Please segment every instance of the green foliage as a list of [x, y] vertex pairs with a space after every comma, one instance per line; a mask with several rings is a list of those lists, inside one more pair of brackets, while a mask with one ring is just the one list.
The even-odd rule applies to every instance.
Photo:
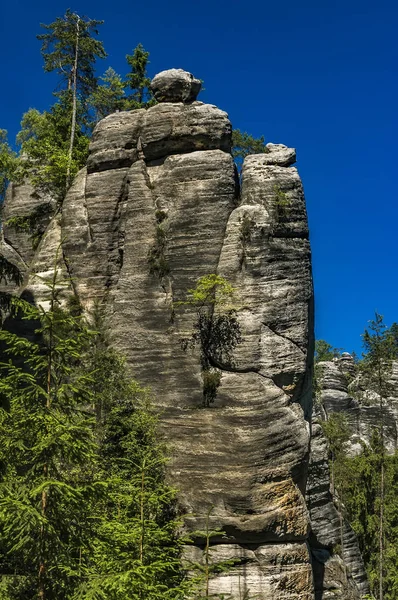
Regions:
[[15, 177], [18, 166], [18, 160], [16, 155], [9, 145], [7, 137], [7, 131], [0, 128], [0, 204], [4, 201], [5, 193], [9, 182]]
[[350, 437], [350, 429], [346, 417], [341, 413], [331, 413], [327, 420], [320, 422], [325, 436], [328, 441], [330, 451], [334, 460], [339, 457], [345, 455], [348, 441]]
[[203, 385], [203, 395], [205, 407], [209, 405], [214, 402], [217, 396], [217, 391], [221, 384], [222, 373], [216, 369], [209, 368], [202, 371]]
[[365, 563], [372, 592], [379, 598], [380, 555], [379, 551], [381, 467], [384, 463], [385, 489], [383, 523], [384, 532], [383, 573], [383, 592], [385, 600], [396, 600], [398, 593], [398, 511], [396, 501], [398, 490], [398, 453], [391, 456], [385, 456], [381, 441], [380, 430], [376, 429], [373, 434], [370, 446], [365, 446], [359, 456], [352, 458], [346, 458], [339, 466], [342, 476], [342, 482], [344, 493], [344, 501], [347, 517], [358, 537], [361, 553]]
[[276, 208], [277, 207], [278, 216], [283, 217], [287, 217], [287, 210], [290, 206], [290, 202], [288, 198], [286, 193], [283, 191], [279, 185], [275, 185], [274, 187]]
[[232, 132], [232, 155], [239, 169], [241, 169], [244, 159], [247, 155], [254, 154], [268, 153], [269, 151], [265, 144], [264, 135], [259, 138], [255, 138], [246, 132], [242, 132], [238, 129], [234, 129]]
[[210, 594], [210, 580], [215, 575], [228, 572], [238, 561], [233, 559], [221, 560], [217, 560], [217, 553], [216, 549], [212, 548], [211, 543], [214, 538], [218, 539], [226, 535], [224, 531], [210, 529], [210, 519], [214, 506], [210, 506], [207, 512], [204, 530], [195, 530], [191, 535], [192, 538], [196, 538], [204, 541], [204, 545], [202, 553], [202, 560], [199, 562], [191, 563], [190, 567], [197, 579], [199, 587], [199, 598], [224, 600], [228, 599], [223, 595], [218, 595]]
[[164, 223], [165, 219], [162, 214], [159, 218], [159, 211], [157, 211], [157, 222], [155, 232], [155, 239], [153, 244], [148, 253], [149, 273], [156, 275], [161, 280], [170, 273], [170, 268], [166, 257], [167, 239], [167, 225]]
[[26, 338], [7, 331], [0, 332], [0, 339], [6, 358], [1, 365], [0, 398], [4, 406], [0, 411], [0, 432], [2, 443], [0, 451], [0, 596], [5, 600], [59, 599], [74, 600], [106, 599], [111, 600], [184, 600], [192, 590], [193, 582], [186, 577], [180, 558], [182, 541], [176, 534], [180, 524], [175, 508], [175, 490], [165, 483], [165, 449], [159, 435], [157, 415], [151, 404], [148, 391], [142, 388], [130, 377], [125, 360], [107, 344], [102, 306], [96, 304], [91, 318], [98, 331], [91, 330], [82, 316], [81, 304], [75, 296], [69, 303], [72, 312], [63, 310], [57, 299], [62, 286], [56, 272], [47, 284], [51, 295], [50, 309], [45, 311], [19, 299], [13, 299], [15, 317], [26, 324]]
[[[95, 62], [97, 58], [105, 58], [106, 54], [102, 42], [97, 39], [98, 33], [98, 27], [103, 21], [89, 19], [78, 15], [68, 9], [63, 17], [57, 17], [55, 21], [47, 25], [41, 24], [46, 32], [36, 36], [42, 43], [41, 51], [44, 61], [44, 71], [49, 72], [56, 72], [60, 80], [61, 87], [65, 90], [71, 90], [74, 76], [76, 75], [77, 85], [77, 91], [82, 101], [86, 100], [96, 87]], [[78, 62], [76, 71], [75, 56], [77, 40], [78, 42]]]
[[103, 438], [101, 463], [108, 480], [107, 495], [99, 509], [100, 519], [89, 568], [85, 571], [81, 586], [75, 598], [95, 597], [113, 600], [141, 599], [154, 600], [162, 599], [175, 600], [184, 598], [189, 585], [182, 570], [180, 557], [181, 543], [175, 533], [180, 522], [175, 518], [173, 509], [175, 490], [164, 484], [164, 450], [158, 439], [157, 418], [142, 390], [136, 384], [130, 383], [129, 398], [125, 397], [108, 408], [102, 431]]
[[[68, 164], [69, 140], [71, 129], [71, 94], [67, 92], [52, 107], [49, 111], [40, 112], [35, 109], [30, 109], [23, 117], [21, 124], [21, 130], [17, 137], [21, 154], [24, 158], [21, 164], [23, 175], [29, 179], [34, 187], [41, 193], [50, 195], [61, 203], [65, 194]], [[77, 113], [77, 124], [72, 155], [71, 172], [73, 176], [85, 165], [87, 159], [89, 139], [85, 132], [87, 123], [82, 106], [78, 102]]]
[[22, 337], [8, 331], [0, 331], [0, 338], [6, 358], [0, 365], [1, 376], [0, 393], [8, 409], [0, 409], [0, 434], [2, 441], [0, 452], [1, 475], [0, 490], [0, 544], [3, 599], [66, 597], [65, 590], [70, 588], [76, 580], [84, 552], [88, 553], [93, 524], [92, 503], [102, 492], [103, 487], [96, 476], [97, 448], [93, 431], [93, 415], [85, 408], [94, 401], [91, 389], [92, 373], [79, 371], [75, 367], [90, 341], [91, 333], [81, 320], [71, 316], [61, 309], [57, 300], [59, 282], [55, 271], [53, 279], [47, 282], [51, 295], [51, 308], [47, 312], [15, 297], [12, 302], [16, 317], [34, 326], [34, 336]]
[[131, 70], [126, 76], [126, 88], [131, 90], [127, 97], [127, 101], [126, 108], [132, 109], [141, 108], [147, 108], [155, 104], [155, 101], [149, 88], [150, 79], [147, 75], [147, 69], [149, 54], [144, 48], [140, 42], [133, 51], [132, 55], [126, 55], [127, 62]]
[[234, 289], [225, 278], [215, 274], [200, 277], [195, 288], [189, 290], [185, 301], [176, 303], [175, 306], [193, 306], [197, 315], [193, 331], [188, 338], [183, 340], [182, 345], [185, 350], [199, 346], [203, 381], [203, 403], [206, 408], [214, 401], [217, 395], [217, 390], [221, 382], [221, 374], [219, 369], [226, 365], [233, 365], [233, 351], [241, 341], [241, 332], [239, 323], [236, 316], [236, 311], [231, 304]]
[[120, 110], [124, 110], [126, 107], [125, 85], [120, 75], [115, 72], [110, 66], [105, 72], [103, 76], [99, 78], [103, 83], [97, 86], [90, 96], [88, 101], [95, 111], [95, 121], [97, 122], [108, 115]]
[[323, 361], [331, 361], [339, 356], [342, 350], [341, 348], [336, 348], [332, 347], [329, 343], [324, 340], [315, 340], [315, 362], [317, 363]]

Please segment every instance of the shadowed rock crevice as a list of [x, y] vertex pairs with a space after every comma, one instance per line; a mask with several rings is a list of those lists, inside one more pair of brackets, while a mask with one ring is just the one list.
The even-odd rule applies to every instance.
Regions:
[[[112, 114], [98, 123], [93, 133], [87, 167], [78, 174], [64, 201], [61, 218], [51, 223], [31, 266], [30, 286], [38, 303], [45, 302], [45, 294], [33, 275], [51, 269], [54, 263], [50, 255], [61, 238], [68, 272], [79, 300], [88, 311], [97, 299], [105, 303], [108, 330], [114, 346], [126, 355], [131, 370], [140, 383], [150, 387], [161, 414], [162, 431], [172, 450], [167, 476], [179, 492], [179, 505], [187, 515], [186, 530], [203, 529], [210, 506], [214, 507], [209, 524], [211, 529], [228, 532], [226, 540], [221, 534], [213, 547], [222, 559], [237, 559], [234, 568], [211, 579], [210, 593], [238, 599], [246, 592], [260, 600], [314, 600], [314, 590], [311, 557], [308, 546], [310, 521], [304, 495], [309, 459], [309, 419], [312, 403], [310, 390], [313, 343], [313, 296], [310, 249], [304, 195], [297, 169], [291, 166], [295, 160], [295, 151], [282, 145], [268, 145], [269, 153], [247, 157], [242, 167], [242, 190], [231, 153], [231, 126], [226, 112], [196, 100], [200, 82], [189, 73], [171, 70], [154, 78], [154, 91], [159, 103], [151, 108]], [[242, 340], [233, 350], [233, 362], [213, 357], [211, 364], [221, 372], [221, 384], [212, 408], [204, 408], [201, 362], [198, 347], [184, 353], [180, 340], [192, 334], [196, 317], [193, 306], [173, 311], [173, 304], [183, 301], [202, 276], [217, 273], [235, 288], [234, 302]], [[196, 558], [201, 555], [200, 539], [185, 551]], [[163, 270], [151, 268], [150, 257], [164, 259]]]

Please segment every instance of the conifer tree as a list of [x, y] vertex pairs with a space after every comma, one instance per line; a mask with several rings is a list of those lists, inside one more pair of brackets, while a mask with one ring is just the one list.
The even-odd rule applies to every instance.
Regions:
[[95, 112], [95, 120], [97, 122], [108, 115], [119, 110], [124, 110], [126, 106], [125, 85], [120, 75], [110, 67], [105, 72], [103, 76], [99, 78], [103, 83], [98, 85], [89, 98], [89, 101]]
[[58, 17], [52, 24], [42, 26], [47, 32], [37, 36], [42, 43], [42, 55], [44, 59], [44, 68], [46, 72], [56, 71], [60, 78], [60, 84], [64, 88], [57, 94], [66, 98], [70, 105], [70, 131], [66, 170], [66, 190], [71, 182], [73, 150], [75, 141], [76, 121], [79, 100], [83, 107], [88, 97], [94, 90], [97, 84], [94, 67], [97, 58], [105, 58], [106, 54], [102, 42], [97, 39], [98, 31], [97, 27], [103, 22], [82, 17], [68, 9], [63, 17]]
[[363, 338], [365, 353], [361, 366], [362, 373], [367, 383], [367, 387], [377, 395], [379, 404], [380, 463], [379, 516], [379, 600], [383, 600], [384, 596], [385, 546], [385, 495], [386, 491], [385, 484], [385, 434], [384, 411], [391, 388], [390, 382], [392, 363], [395, 351], [392, 336], [384, 323], [382, 315], [375, 313], [375, 318], [370, 323], [369, 328], [364, 331]]
[[0, 437], [2, 441], [0, 453], [1, 474], [0, 481], [0, 505], [1, 597], [5, 599], [49, 600], [72, 597], [74, 587], [79, 579], [91, 540], [92, 531], [92, 505], [103, 487], [97, 479], [97, 447], [94, 435], [93, 416], [88, 407], [93, 403], [92, 374], [80, 371], [77, 366], [89, 342], [91, 334], [81, 319], [72, 316], [61, 309], [58, 299], [60, 285], [56, 268], [51, 281], [47, 282], [51, 297], [49, 310], [38, 308], [20, 299], [13, 298], [15, 316], [26, 323], [26, 338], [5, 330], [0, 333], [0, 339], [5, 357], [1, 365], [0, 393], [7, 405], [0, 410]]
[[266, 146], [264, 136], [259, 138], [255, 138], [251, 135], [238, 129], [234, 129], [232, 133], [232, 154], [238, 167], [239, 171], [241, 170], [243, 163], [245, 157], [251, 154], [267, 153], [269, 151]]
[[192, 585], [185, 576], [180, 557], [182, 540], [178, 539], [177, 532], [180, 523], [175, 514], [175, 490], [164, 482], [165, 450], [159, 437], [157, 415], [151, 405], [148, 393], [129, 377], [124, 359], [113, 350], [107, 347], [106, 339], [96, 339], [90, 363], [96, 366], [97, 435], [100, 441], [103, 478], [107, 480], [107, 494], [97, 508], [99, 520], [90, 561], [87, 565], [75, 599], [103, 598], [109, 600], [182, 600]]
[[149, 54], [144, 48], [140, 42], [133, 51], [132, 55], [126, 55], [127, 62], [131, 69], [129, 73], [126, 76], [126, 89], [131, 90], [127, 96], [128, 100], [127, 107], [131, 109], [148, 107], [154, 104], [155, 101], [149, 88], [150, 79], [147, 75], [147, 69]]

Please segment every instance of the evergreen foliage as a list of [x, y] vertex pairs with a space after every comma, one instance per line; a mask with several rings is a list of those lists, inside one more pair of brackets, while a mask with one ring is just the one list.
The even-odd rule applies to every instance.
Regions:
[[[44, 71], [49, 72], [56, 72], [59, 78], [59, 90], [55, 93], [62, 97], [65, 90], [71, 91], [74, 84], [74, 78], [76, 78], [76, 91], [83, 103], [96, 87], [95, 64], [97, 58], [105, 58], [106, 54], [102, 42], [97, 39], [98, 33], [98, 26], [104, 22], [80, 16], [68, 9], [63, 17], [57, 17], [53, 23], [40, 25], [46, 31], [36, 37], [42, 42], [41, 52], [44, 60]], [[76, 64], [76, 48], [78, 52], [78, 61]]]
[[232, 154], [239, 169], [241, 169], [244, 159], [247, 155], [265, 153], [269, 152], [266, 146], [264, 136], [259, 138], [255, 138], [251, 135], [238, 129], [234, 129], [232, 132]]
[[1, 365], [0, 396], [4, 405], [0, 412], [0, 433], [3, 443], [0, 453], [0, 588], [2, 599], [88, 600], [104, 598], [111, 600], [182, 600], [194, 584], [186, 577], [180, 558], [182, 542], [176, 534], [181, 521], [176, 516], [175, 491], [164, 482], [165, 448], [159, 437], [157, 416], [151, 405], [148, 391], [141, 388], [129, 375], [125, 360], [110, 347], [103, 329], [104, 317], [100, 306], [95, 307], [92, 320], [98, 331], [89, 328], [79, 309], [73, 314], [61, 308], [58, 297], [62, 285], [55, 270], [52, 280], [47, 282], [51, 296], [50, 309], [46, 311], [19, 299], [13, 299], [15, 317], [26, 322], [26, 338], [4, 330], [0, 334], [6, 358]]
[[341, 354], [342, 348], [335, 348], [328, 343], [324, 340], [315, 340], [315, 362], [317, 363], [323, 361], [330, 361], [337, 357]]
[[8, 183], [15, 177], [17, 167], [17, 158], [15, 152], [11, 148], [8, 142], [7, 130], [0, 129], [0, 206], [4, 199]]
[[95, 114], [95, 121], [97, 122], [112, 113], [126, 109], [126, 105], [125, 84], [119, 74], [113, 69], [110, 67], [105, 71], [104, 75], [99, 78], [103, 83], [99, 84], [92, 93], [89, 98], [89, 102], [93, 109]]
[[32, 598], [48, 599], [68, 597], [67, 591], [78, 576], [84, 552], [88, 551], [93, 523], [91, 509], [93, 501], [103, 491], [96, 475], [98, 455], [93, 428], [93, 416], [87, 408], [94, 400], [91, 388], [92, 374], [79, 371], [76, 366], [92, 335], [82, 321], [71, 316], [61, 309], [58, 300], [59, 283], [56, 269], [52, 280], [47, 282], [51, 296], [51, 310], [45, 311], [19, 299], [13, 299], [13, 308], [18, 318], [35, 324], [34, 336], [20, 337], [9, 331], [1, 331], [0, 337], [6, 359], [0, 365], [1, 375], [0, 392], [8, 407], [0, 409], [1, 464], [0, 509], [1, 586], [3, 599]]
[[149, 61], [149, 53], [144, 48], [140, 42], [133, 51], [132, 55], [126, 55], [127, 62], [130, 67], [130, 71], [126, 76], [126, 89], [131, 90], [127, 96], [127, 108], [131, 109], [142, 108], [148, 108], [156, 103], [149, 88], [150, 80], [147, 74], [147, 68]]

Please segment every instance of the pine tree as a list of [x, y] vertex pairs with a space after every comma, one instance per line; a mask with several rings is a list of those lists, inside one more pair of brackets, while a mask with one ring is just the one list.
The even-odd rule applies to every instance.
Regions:
[[1, 364], [0, 394], [6, 401], [6, 407], [0, 410], [0, 437], [2, 441], [0, 453], [1, 474], [0, 481], [0, 513], [1, 589], [4, 600], [22, 598], [48, 600], [72, 597], [73, 589], [79, 579], [90, 546], [92, 534], [92, 504], [104, 488], [97, 478], [97, 446], [93, 431], [93, 414], [88, 407], [93, 403], [92, 374], [81, 371], [78, 367], [82, 355], [88, 346], [91, 335], [83, 321], [65, 312], [60, 306], [58, 299], [60, 284], [56, 268], [52, 280], [47, 282], [51, 298], [49, 310], [38, 308], [16, 297], [12, 301], [16, 318], [26, 323], [26, 336], [22, 337], [10, 331], [0, 331], [0, 338], [5, 358]]
[[241, 170], [243, 163], [245, 157], [251, 154], [257, 154], [266, 153], [269, 151], [265, 144], [264, 136], [256, 138], [246, 132], [242, 132], [238, 129], [234, 129], [232, 133], [232, 155], [234, 158], [239, 170]]
[[147, 69], [149, 54], [139, 42], [131, 55], [126, 55], [127, 62], [131, 69], [129, 73], [126, 76], [126, 89], [131, 90], [127, 97], [128, 100], [127, 107], [131, 109], [142, 108], [147, 108], [155, 103], [155, 101], [149, 88], [150, 79], [147, 75]]
[[63, 89], [58, 95], [67, 99], [71, 106], [69, 147], [67, 156], [66, 175], [66, 190], [69, 186], [72, 174], [72, 162], [75, 139], [78, 102], [84, 106], [87, 99], [96, 87], [97, 83], [95, 75], [95, 62], [97, 58], [105, 58], [106, 54], [102, 42], [97, 39], [98, 31], [97, 27], [103, 22], [79, 16], [68, 9], [63, 17], [58, 17], [52, 24], [42, 26], [47, 32], [36, 36], [42, 43], [42, 55], [44, 59], [44, 68], [46, 72], [56, 71], [60, 78], [60, 83]]

